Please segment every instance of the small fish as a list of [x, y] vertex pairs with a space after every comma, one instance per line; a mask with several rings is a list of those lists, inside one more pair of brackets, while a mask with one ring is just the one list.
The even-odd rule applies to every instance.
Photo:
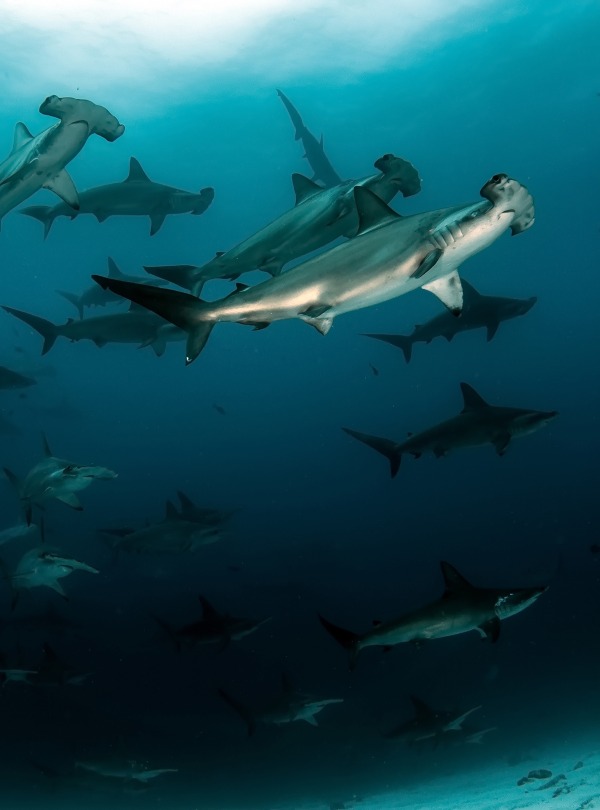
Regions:
[[225, 409], [220, 405], [213, 403], [213, 407], [216, 412], [223, 416], [227, 413]]
[[372, 372], [373, 376], [379, 376], [379, 371], [377, 367], [376, 367], [371, 363], [369, 363], [369, 366]]

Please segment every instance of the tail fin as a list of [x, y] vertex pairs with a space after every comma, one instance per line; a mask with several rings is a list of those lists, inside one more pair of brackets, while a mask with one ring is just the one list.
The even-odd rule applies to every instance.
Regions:
[[190, 364], [200, 353], [206, 344], [212, 330], [214, 323], [202, 319], [202, 314], [207, 305], [194, 296], [189, 294], [147, 285], [131, 283], [96, 275], [91, 276], [101, 287], [124, 297], [131, 301], [147, 308], [187, 332], [186, 365]]
[[53, 208], [50, 206], [31, 206], [21, 210], [20, 213], [36, 219], [42, 223], [44, 227], [44, 240], [47, 237], [55, 218], [52, 212]]
[[4, 310], [23, 321], [41, 334], [44, 339], [42, 351], [42, 355], [46, 354], [52, 347], [56, 339], [60, 335], [59, 328], [51, 322], [37, 316], [15, 309], [8, 307], [3, 307]]
[[383, 455], [389, 460], [391, 477], [395, 477], [399, 469], [401, 461], [401, 453], [398, 448], [398, 444], [388, 439], [358, 432], [347, 428], [341, 428], [344, 432], [365, 444]]
[[349, 652], [350, 656], [349, 665], [351, 671], [356, 667], [356, 660], [359, 650], [359, 643], [361, 639], [360, 635], [331, 623], [320, 614], [317, 614], [322, 625], [325, 629], [332, 637], [336, 642]]
[[169, 265], [167, 266], [144, 266], [144, 270], [149, 274], [165, 280], [190, 291], [193, 289], [195, 282], [195, 277], [198, 267], [190, 265]]
[[179, 639], [176, 635], [171, 625], [154, 614], [152, 612], [150, 615], [156, 623], [163, 631], [165, 635], [170, 641], [174, 645], [177, 652], [181, 652], [181, 643]]
[[386, 342], [396, 347], [401, 349], [404, 355], [406, 362], [409, 363], [412, 355], [412, 348], [413, 342], [411, 337], [402, 335], [370, 334], [362, 334], [364, 336]]
[[220, 697], [239, 715], [247, 726], [248, 736], [252, 736], [256, 730], [256, 720], [254, 716], [248, 708], [235, 699], [224, 690], [219, 688], [218, 692]]
[[84, 318], [83, 317], [83, 305], [79, 296], [75, 294], [65, 291], [57, 290], [58, 294], [62, 296], [74, 306], [75, 306], [79, 314], [80, 319]]

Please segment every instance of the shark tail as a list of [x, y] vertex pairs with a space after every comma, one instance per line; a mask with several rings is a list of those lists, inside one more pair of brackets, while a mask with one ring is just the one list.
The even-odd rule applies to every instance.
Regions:
[[31, 206], [21, 210], [20, 213], [31, 217], [41, 222], [44, 227], [44, 239], [46, 239], [50, 231], [52, 225], [56, 217], [53, 213], [53, 208], [50, 206], [43, 206], [40, 205], [36, 206]]
[[196, 282], [196, 275], [198, 268], [192, 265], [168, 265], [166, 266], [144, 266], [144, 270], [149, 274], [167, 281], [185, 289], [192, 291]]
[[170, 624], [163, 620], [154, 614], [150, 613], [152, 618], [164, 633], [164, 634], [174, 646], [177, 652], [181, 652], [181, 644], [174, 631]]
[[42, 355], [46, 354], [53, 346], [57, 337], [60, 335], [60, 329], [56, 325], [49, 321], [29, 313], [8, 307], [3, 307], [4, 310], [26, 323], [41, 334], [44, 339], [42, 351]]
[[57, 290], [58, 294], [62, 296], [74, 306], [75, 306], [79, 314], [80, 319], [84, 318], [83, 317], [83, 305], [81, 302], [80, 297], [75, 294], [65, 291]]
[[186, 365], [190, 364], [200, 353], [206, 344], [215, 323], [202, 317], [209, 308], [207, 304], [189, 294], [147, 285], [126, 282], [111, 278], [94, 275], [92, 277], [100, 286], [150, 310], [187, 332]]
[[245, 705], [241, 703], [220, 687], [218, 691], [220, 697], [239, 715], [247, 726], [248, 736], [252, 736], [256, 730], [256, 720], [253, 714]]
[[350, 670], [354, 669], [356, 665], [356, 661], [359, 650], [359, 643], [362, 637], [358, 634], [338, 626], [326, 619], [320, 614], [318, 614], [319, 620], [324, 628], [335, 641], [348, 651], [350, 657], [349, 664]]
[[369, 337], [389, 344], [401, 349], [404, 355], [406, 362], [409, 363], [411, 359], [413, 342], [411, 337], [403, 335], [370, 334], [369, 334], [364, 334], [363, 336]]
[[386, 457], [390, 464], [390, 468], [391, 478], [395, 477], [400, 467], [401, 459], [402, 455], [397, 443], [385, 438], [375, 436], [359, 432], [346, 428], [341, 428], [344, 432], [370, 447]]

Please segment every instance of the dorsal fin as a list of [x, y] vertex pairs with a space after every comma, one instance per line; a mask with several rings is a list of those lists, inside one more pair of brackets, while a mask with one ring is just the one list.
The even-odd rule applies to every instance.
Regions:
[[44, 642], [42, 648], [44, 656], [47, 661], [55, 663], [59, 661], [57, 654], [48, 642]]
[[393, 221], [402, 218], [382, 200], [378, 196], [368, 189], [361, 186], [356, 186], [353, 191], [356, 208], [358, 213], [359, 224], [356, 236], [367, 232], [388, 224]]
[[42, 442], [43, 450], [45, 457], [50, 458], [48, 457], [53, 457], [53, 454], [50, 447], [46, 436], [45, 433], [42, 433]]
[[414, 695], [410, 695], [410, 700], [412, 704], [415, 714], [417, 718], [430, 718], [434, 713], [432, 709], [422, 700]]
[[108, 265], [108, 276], [112, 278], [122, 278], [123, 274], [120, 270], [115, 261], [109, 256], [107, 261]]
[[295, 204], [297, 205], [312, 196], [318, 192], [323, 190], [322, 187], [307, 177], [299, 173], [294, 173], [292, 176], [292, 180], [295, 196]]
[[167, 519], [173, 519], [178, 517], [179, 515], [174, 504], [170, 500], [166, 500], [165, 505], [165, 515]]
[[479, 410], [490, 407], [488, 403], [476, 392], [474, 388], [465, 382], [461, 382], [460, 386], [463, 398], [464, 407], [463, 408], [463, 413], [474, 410]]
[[187, 510], [195, 508], [195, 504], [191, 500], [184, 492], [178, 490], [177, 493], [181, 504], [182, 510]]
[[33, 136], [27, 127], [23, 122], [19, 122], [15, 125], [15, 129], [13, 139], [13, 144], [11, 154], [19, 150], [26, 143], [33, 139]]
[[132, 157], [130, 159], [130, 166], [129, 173], [127, 177], [124, 182], [138, 182], [142, 181], [151, 182], [149, 178], [142, 168], [139, 162], [136, 158]]
[[465, 299], [470, 300], [474, 300], [482, 297], [480, 293], [468, 282], [463, 278], [461, 278], [461, 284], [463, 291], [463, 295]]
[[441, 561], [440, 565], [446, 588], [446, 594], [455, 594], [469, 590], [470, 591], [473, 587], [463, 575], [459, 573], [457, 569], [446, 561]]
[[203, 595], [199, 595], [199, 600], [201, 604], [204, 618], [208, 620], [215, 620], [221, 616], [211, 603]]

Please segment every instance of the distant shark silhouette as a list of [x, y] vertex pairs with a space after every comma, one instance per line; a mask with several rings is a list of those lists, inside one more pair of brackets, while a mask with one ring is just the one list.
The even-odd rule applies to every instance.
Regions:
[[493, 642], [499, 638], [501, 621], [522, 611], [531, 605], [547, 590], [547, 586], [538, 586], [526, 588], [482, 588], [471, 585], [449, 562], [441, 561], [441, 568], [446, 590], [439, 599], [389, 622], [377, 622], [372, 629], [361, 635], [335, 625], [319, 614], [320, 623], [334, 639], [348, 651], [350, 668], [354, 669], [358, 653], [366, 647], [380, 646], [386, 649], [401, 643], [438, 639], [460, 634], [475, 630]]
[[44, 238], [46, 238], [56, 218], [63, 216], [73, 219], [82, 214], [92, 214], [100, 223], [112, 216], [149, 216], [151, 224], [150, 235], [155, 235], [160, 229], [166, 217], [170, 215], [189, 213], [196, 216], [204, 213], [214, 199], [214, 189], [210, 187], [204, 188], [198, 193], [192, 193], [151, 181], [137, 160], [131, 157], [128, 177], [122, 182], [105, 185], [79, 192], [79, 206], [76, 210], [66, 202], [59, 203], [55, 206], [34, 206], [22, 209], [21, 213], [39, 220], [44, 225]]
[[277, 93], [287, 110], [295, 130], [295, 140], [301, 140], [305, 151], [304, 155], [313, 170], [313, 180], [322, 182], [325, 187], [333, 186], [341, 182], [341, 178], [334, 169], [324, 151], [323, 136], [318, 141], [304, 124], [298, 111], [282, 91], [277, 89]]
[[480, 192], [485, 201], [401, 218], [370, 190], [356, 186], [353, 192], [360, 223], [358, 234], [352, 239], [302, 263], [289, 272], [209, 304], [182, 292], [126, 283], [98, 276], [92, 276], [101, 286], [144, 306], [187, 332], [186, 363], [191, 363], [203, 349], [215, 324], [224, 321], [244, 323], [262, 328], [278, 320], [299, 318], [326, 335], [336, 316], [387, 301], [421, 287], [431, 292], [457, 316], [462, 310], [463, 297], [458, 268], [465, 261], [490, 245], [509, 228], [514, 235], [528, 229], [534, 222], [533, 199], [525, 187], [505, 174], [497, 174], [485, 183]]
[[492, 340], [502, 322], [528, 313], [537, 301], [536, 297], [521, 299], [482, 295], [462, 277], [461, 281], [464, 299], [461, 317], [456, 319], [446, 310], [426, 323], [415, 327], [411, 335], [389, 334], [365, 334], [364, 336], [382, 341], [401, 349], [407, 363], [411, 358], [413, 344], [420, 342], [429, 343], [437, 337], [443, 337], [450, 341], [460, 332], [483, 328], [487, 329], [487, 342]]
[[481, 708], [481, 706], [474, 707], [466, 711], [458, 710], [435, 710], [418, 697], [411, 694], [410, 698], [413, 708], [413, 717], [398, 724], [383, 735], [388, 739], [401, 738], [409, 744], [421, 742], [427, 740], [432, 740], [437, 743], [446, 735], [452, 736], [463, 730], [463, 723], [471, 714]]
[[499, 456], [504, 454], [512, 438], [528, 434], [542, 428], [559, 415], [557, 411], [542, 411], [489, 405], [471, 386], [464, 382], [460, 384], [464, 406], [460, 414], [420, 433], [412, 434], [403, 442], [396, 442], [392, 440], [363, 433], [346, 428], [342, 428], [346, 433], [380, 453], [388, 459], [392, 478], [396, 476], [400, 466], [402, 455], [409, 454], [418, 459], [424, 452], [432, 452], [437, 457], [442, 457], [452, 450], [462, 447], [492, 444]]
[[43, 187], [55, 192], [72, 209], [79, 207], [79, 196], [71, 178], [64, 168], [82, 149], [90, 135], [95, 133], [109, 141], [114, 141], [124, 133], [124, 126], [105, 108], [86, 100], [53, 95], [46, 98], [39, 108], [40, 113], [60, 118], [59, 122], [36, 136], [32, 135], [22, 122], [16, 124], [12, 152], [0, 166], [0, 221], [5, 214]]
[[259, 722], [264, 724], [279, 725], [290, 723], [296, 721], [304, 721], [314, 726], [318, 725], [316, 715], [329, 705], [338, 704], [344, 702], [342, 698], [326, 699], [321, 699], [309, 696], [294, 689], [288, 676], [284, 673], [282, 677], [282, 688], [280, 694], [260, 710], [251, 710], [233, 697], [223, 689], [219, 689], [219, 695], [245, 722], [249, 736], [253, 735]]

